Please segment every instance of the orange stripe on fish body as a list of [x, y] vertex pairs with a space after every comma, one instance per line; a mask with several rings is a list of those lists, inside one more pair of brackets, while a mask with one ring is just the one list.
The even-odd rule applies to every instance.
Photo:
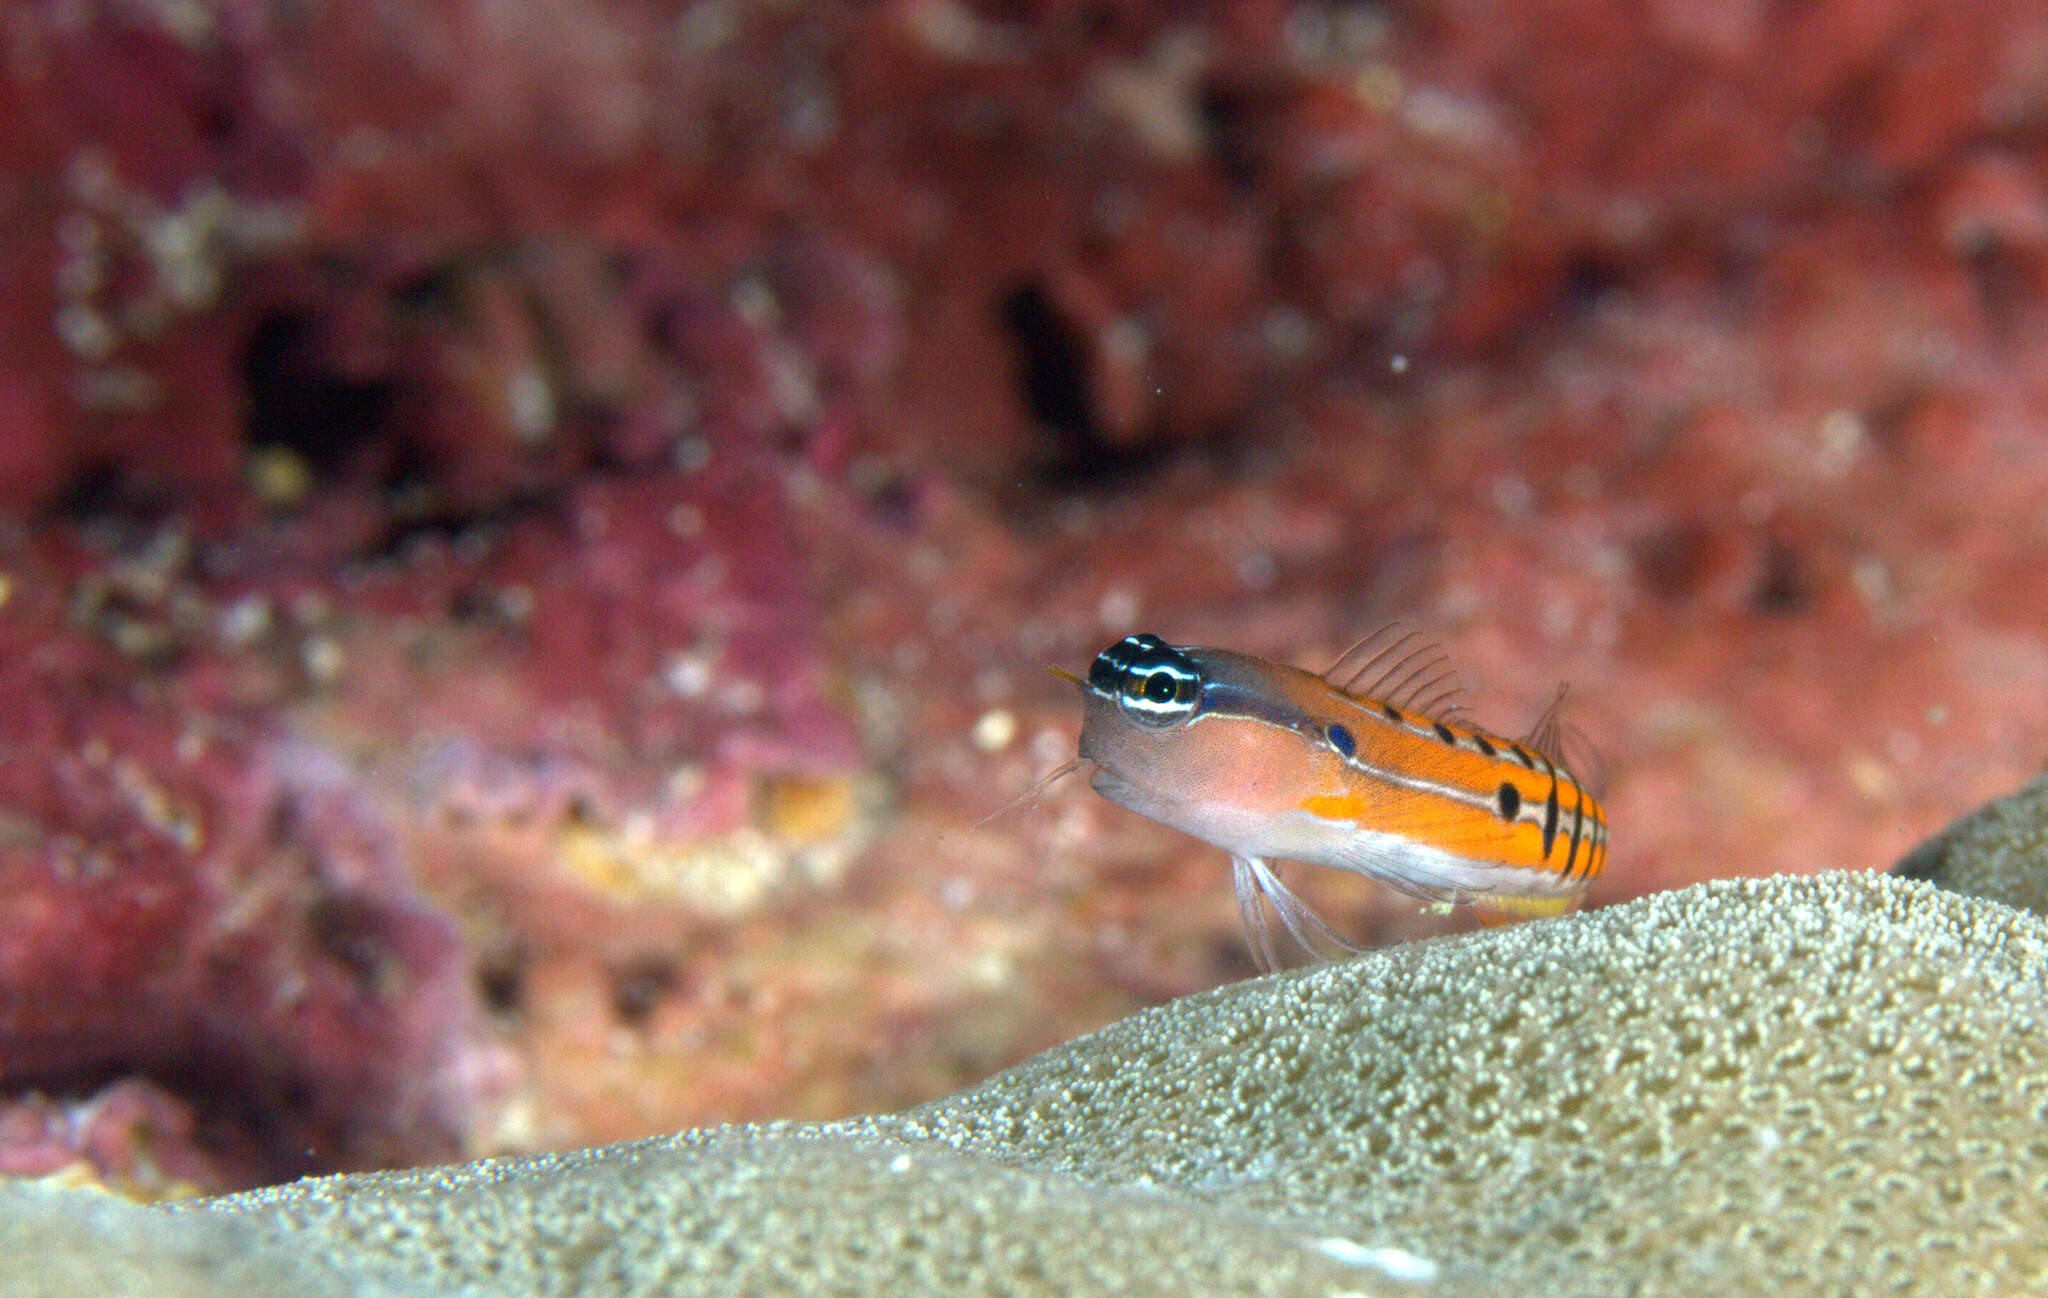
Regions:
[[[1528, 741], [1507, 740], [1452, 719], [1459, 706], [1441, 655], [1411, 636], [1370, 636], [1323, 676], [1221, 648], [1171, 647], [1154, 635], [1129, 636], [1098, 655], [1085, 682], [1080, 757], [1096, 766], [1091, 783], [1114, 802], [1224, 848], [1233, 858], [1238, 897], [1261, 966], [1275, 965], [1263, 907], [1269, 905], [1290, 933], [1311, 950], [1349, 947], [1281, 883], [1265, 863], [1274, 857], [1353, 870], [1429, 900], [1474, 902], [1484, 914], [1553, 915], [1571, 907], [1605, 864], [1607, 827], [1604, 810], [1557, 756], [1555, 704]], [[1370, 656], [1347, 679], [1338, 673], [1362, 653]]]

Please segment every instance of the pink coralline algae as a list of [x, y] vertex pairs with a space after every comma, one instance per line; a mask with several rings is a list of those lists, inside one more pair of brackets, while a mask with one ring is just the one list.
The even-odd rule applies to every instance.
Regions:
[[[287, 7], [19, 9], [0, 92], [0, 168], [20, 178], [0, 259], [0, 335], [11, 369], [0, 389], [0, 508], [46, 506], [94, 473], [116, 496], [232, 515], [250, 450], [281, 444], [328, 472], [377, 462], [463, 508], [490, 505], [596, 464], [658, 459], [730, 362], [769, 370], [755, 412], [806, 425], [823, 388], [875, 382], [872, 297], [900, 292], [921, 342], [900, 377], [908, 418], [880, 440], [956, 467], [1030, 455], [1044, 431], [1011, 390], [1015, 360], [1071, 336], [1083, 368], [1057, 381], [1077, 394], [1051, 426], [1070, 454], [1112, 444], [1198, 441], [1332, 364], [1440, 347], [1482, 354], [1584, 281], [1714, 251], [1749, 216], [1814, 200], [1834, 155], [1846, 183], [1897, 185], [1968, 142], [2027, 119], [2040, 34], [1984, 5], [1823, 6], [1773, 20], [1761, 7], [1562, 0], [1433, 6], [1426, 17], [1336, 5], [1123, 6], [1085, 17], [1067, 5], [1022, 5], [997, 18], [961, 2], [752, 11], [725, 6], [535, 5], [501, 21], [480, 11], [399, 5], [302, 25]], [[729, 348], [644, 296], [664, 282], [761, 327], [765, 302], [817, 317], [793, 352], [742, 336]], [[1020, 292], [1047, 316], [1021, 328], [996, 308]]]
[[474, 990], [455, 929], [414, 892], [399, 869], [388, 825], [365, 797], [340, 780], [333, 760], [274, 733], [260, 718], [209, 698], [204, 672], [173, 680], [139, 678], [129, 656], [92, 634], [70, 629], [55, 566], [16, 563], [0, 629], [0, 710], [7, 717], [0, 807], [0, 1087], [63, 1090], [138, 1073], [161, 1079], [184, 1094], [213, 1132], [240, 1131], [220, 1153], [242, 1175], [453, 1151], [500, 1069], [480, 1037]]
[[[177, 528], [94, 527], [74, 542], [15, 542], [6, 557], [0, 683], [12, 760], [0, 775], [0, 1086], [74, 1096], [115, 1077], [156, 1078], [198, 1113], [186, 1161], [246, 1177], [444, 1155], [487, 1129], [516, 1074], [513, 1058], [486, 1038], [482, 1007], [520, 1008], [525, 967], [567, 944], [592, 941], [629, 981], [672, 941], [629, 937], [637, 925], [697, 934], [841, 874], [861, 812], [853, 735], [814, 649], [817, 631], [793, 482], [773, 461], [707, 446], [686, 471], [600, 479], [455, 533], [429, 526], [388, 543], [345, 507], [228, 544], [197, 542]], [[485, 906], [478, 953], [444, 906]], [[332, 575], [325, 555], [366, 540], [385, 546]]]
[[107, 1184], [132, 1197], [151, 1198], [187, 1195], [199, 1187], [251, 1179], [271, 1164], [246, 1143], [213, 1141], [210, 1153], [199, 1136], [199, 1119], [191, 1105], [152, 1083], [129, 1076], [81, 1099], [61, 1100], [34, 1092], [0, 1105], [0, 1178], [44, 1178], [74, 1176]]

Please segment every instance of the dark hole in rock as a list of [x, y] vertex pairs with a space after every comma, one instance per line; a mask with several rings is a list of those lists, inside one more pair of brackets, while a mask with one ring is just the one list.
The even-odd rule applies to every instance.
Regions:
[[679, 975], [673, 964], [666, 960], [656, 957], [633, 961], [613, 973], [612, 991], [614, 1010], [621, 1022], [631, 1026], [638, 1026], [645, 1023], [661, 1000], [676, 990], [679, 984]]
[[1102, 441], [1090, 394], [1090, 350], [1083, 332], [1062, 316], [1044, 291], [1035, 283], [1026, 283], [1008, 292], [997, 306], [998, 316], [1017, 350], [1019, 395], [1029, 417], [1060, 444], [1079, 451]]
[[384, 435], [392, 396], [387, 385], [337, 374], [321, 355], [315, 322], [304, 314], [285, 312], [266, 318], [253, 329], [243, 354], [240, 374], [247, 399], [245, 443], [252, 450], [284, 449], [299, 457], [318, 480], [330, 482], [344, 477], [361, 462], [366, 449]]
[[1696, 594], [1705, 581], [1710, 561], [1708, 538], [1699, 527], [1675, 524], [1643, 539], [1634, 547], [1638, 568], [1650, 589], [1665, 599], [1684, 599]]
[[1790, 616], [1804, 611], [1810, 603], [1810, 592], [1801, 572], [1797, 556], [1790, 546], [1774, 539], [1767, 545], [1763, 559], [1763, 571], [1751, 597], [1752, 608], [1757, 613], [1770, 616]]
[[365, 999], [383, 1000], [398, 993], [401, 971], [396, 955], [389, 947], [385, 931], [391, 920], [373, 903], [345, 896], [322, 897], [310, 907], [306, 918], [313, 938], [320, 950], [346, 971]]
[[525, 994], [526, 958], [522, 951], [514, 948], [487, 954], [479, 961], [476, 972], [479, 994], [488, 1011], [499, 1016], [515, 1014], [522, 1007]]
[[1266, 170], [1270, 147], [1262, 111], [1265, 106], [1256, 96], [1234, 87], [1211, 84], [1203, 87], [1195, 102], [1210, 154], [1227, 183], [1240, 192], [1251, 191]]
[[1568, 312], [1581, 313], [1598, 308], [1610, 299], [1625, 294], [1630, 286], [1630, 277], [1625, 268], [1618, 263], [1594, 254], [1582, 253], [1566, 263], [1560, 285], [1560, 300]]
[[997, 318], [1016, 348], [1019, 398], [1029, 418], [1051, 443], [1051, 457], [1036, 472], [1043, 485], [1056, 490], [1118, 488], [1153, 469], [1165, 458], [1165, 447], [1155, 440], [1121, 444], [1106, 437], [1094, 407], [1092, 350], [1082, 330], [1062, 315], [1039, 283], [1026, 282], [1005, 293], [996, 306]]

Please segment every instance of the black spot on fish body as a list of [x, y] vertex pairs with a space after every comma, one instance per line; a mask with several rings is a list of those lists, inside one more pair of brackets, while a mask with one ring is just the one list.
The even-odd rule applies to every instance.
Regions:
[[1441, 722], [1434, 722], [1433, 727], [1436, 735], [1444, 744], [1456, 745], [1456, 735], [1445, 725]]
[[1521, 805], [1521, 795], [1519, 789], [1513, 783], [1504, 781], [1500, 784], [1497, 794], [1498, 809], [1503, 820], [1511, 822], [1518, 817]]
[[1497, 759], [1498, 755], [1497, 750], [1493, 744], [1483, 736], [1475, 733], [1472, 737], [1472, 741], [1482, 754], [1491, 759]]

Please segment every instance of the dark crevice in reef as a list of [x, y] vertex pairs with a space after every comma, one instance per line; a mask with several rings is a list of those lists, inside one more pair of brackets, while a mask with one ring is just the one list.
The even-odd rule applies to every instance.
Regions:
[[1050, 453], [1032, 472], [1041, 488], [1056, 492], [1121, 489], [1152, 473], [1169, 459], [1169, 447], [1156, 437], [1129, 444], [1106, 438], [1096, 410], [1092, 351], [1084, 332], [1063, 314], [1038, 282], [1024, 282], [1003, 295], [996, 308], [997, 318], [1014, 345], [1017, 356], [1018, 397], [1028, 417], [1050, 442]]
[[300, 458], [319, 482], [341, 481], [360, 469], [374, 446], [386, 437], [393, 394], [387, 383], [354, 379], [335, 372], [320, 353], [318, 322], [301, 312], [280, 312], [265, 318], [252, 331], [242, 356], [241, 375], [247, 406], [245, 441], [250, 450], [286, 450]]
[[56, 516], [76, 522], [109, 521], [147, 527], [160, 522], [170, 511], [168, 494], [142, 480], [111, 460], [93, 460], [74, 473], [55, 503]]
[[153, 1142], [188, 1148], [212, 1168], [222, 1187], [280, 1183], [302, 1177], [454, 1155], [453, 1137], [370, 1130], [360, 1122], [334, 1111], [333, 1086], [310, 1074], [276, 1047], [222, 1026], [189, 1025], [181, 1041], [139, 1042], [134, 1049], [109, 1049], [91, 1062], [76, 1061], [63, 1069], [10, 1075], [3, 1099], [36, 1094], [87, 1111], [115, 1084], [141, 1079], [189, 1110], [191, 1130], [155, 1130], [150, 1122], [136, 1126], [133, 1137], [143, 1158], [154, 1158]]

